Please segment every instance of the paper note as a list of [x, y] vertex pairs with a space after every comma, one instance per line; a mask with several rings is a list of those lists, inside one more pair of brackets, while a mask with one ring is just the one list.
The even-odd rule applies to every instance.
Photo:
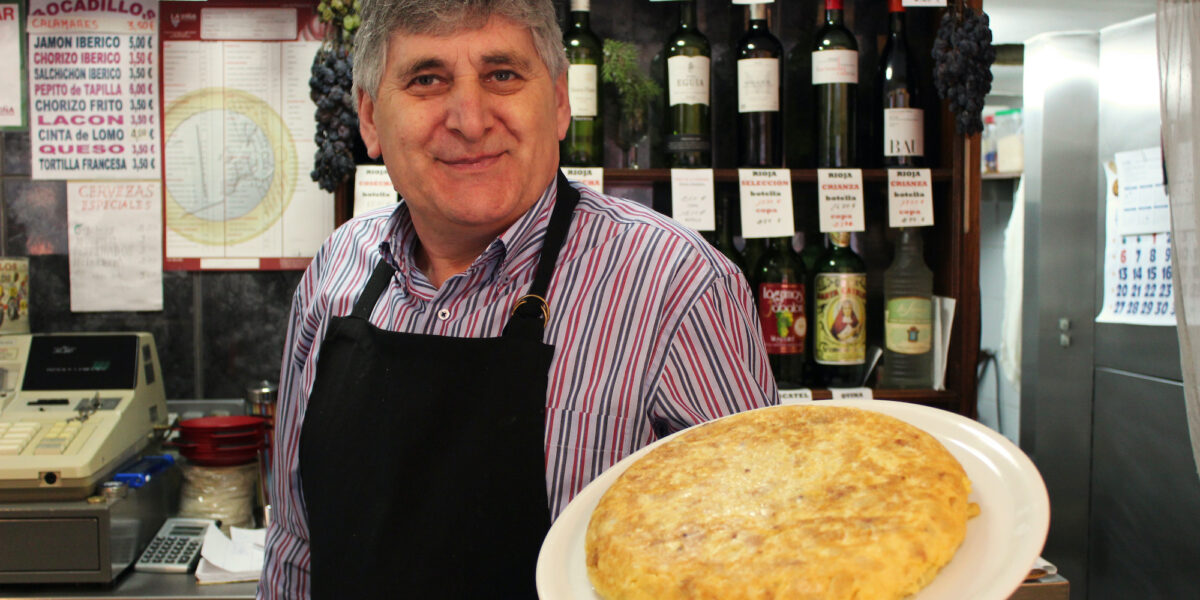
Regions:
[[818, 202], [820, 225], [820, 232], [860, 232], [865, 230], [865, 222], [863, 206], [863, 186], [861, 169], [818, 169]]
[[156, 181], [128, 182], [93, 182], [69, 182], [67, 187], [70, 294], [71, 311], [76, 312], [109, 311], [142, 311], [163, 310], [162, 279], [162, 223], [161, 184]]
[[675, 220], [686, 226], [698, 231], [715, 231], [715, 194], [714, 173], [712, 169], [688, 169], [672, 168], [671, 173], [672, 215]]
[[1114, 194], [1114, 183], [1120, 175], [1115, 161], [1104, 164], [1106, 176], [1106, 235], [1104, 259], [1104, 297], [1100, 314], [1096, 318], [1096, 322], [1167, 326], [1176, 326], [1171, 237], [1170, 233], [1123, 235], [1117, 225], [1128, 197], [1123, 192]]
[[1117, 231], [1123, 235], [1162, 233], [1170, 231], [1170, 208], [1163, 180], [1162, 156], [1161, 148], [1152, 148], [1115, 154], [1115, 161], [1120, 209], [1117, 214]]
[[5, 82], [0, 87], [0, 127], [20, 127], [23, 123], [22, 91], [24, 86], [20, 76], [21, 64], [21, 41], [18, 2], [5, 2], [0, 4], [0, 56], [9, 57], [5, 60], [0, 60], [0, 82]]
[[385, 166], [381, 165], [358, 165], [356, 171], [354, 193], [353, 216], [357, 216], [369, 211], [386, 206], [395, 205], [398, 201], [398, 194], [394, 188]]
[[905, 227], [930, 226], [934, 224], [931, 175], [930, 169], [888, 169], [889, 226], [894, 228]]
[[813, 401], [812, 389], [807, 388], [799, 388], [795, 389], [779, 389], [780, 405], [786, 405], [808, 403]]
[[759, 238], [790, 237], [794, 234], [793, 201], [790, 174], [789, 169], [739, 169], [741, 228], [743, 239]]
[[570, 181], [582, 183], [587, 186], [600, 193], [604, 192], [604, 169], [601, 167], [561, 167], [565, 177]]

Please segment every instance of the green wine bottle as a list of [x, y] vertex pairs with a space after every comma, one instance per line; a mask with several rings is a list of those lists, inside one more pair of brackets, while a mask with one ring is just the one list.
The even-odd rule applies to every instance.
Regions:
[[737, 54], [738, 116], [738, 164], [742, 167], [783, 167], [783, 149], [780, 89], [781, 76], [780, 61], [783, 54], [782, 44], [768, 29], [767, 4], [751, 4], [747, 6], [748, 21], [747, 30], [738, 43]]
[[603, 59], [602, 45], [599, 39], [590, 29], [590, 0], [571, 0], [570, 25], [564, 35], [564, 44], [568, 61], [568, 92], [571, 109], [571, 121], [565, 137], [560, 144], [560, 161], [564, 166], [603, 166], [603, 109], [599, 91], [600, 75]]
[[814, 334], [815, 338], [814, 357], [822, 383], [829, 387], [855, 387], [859, 385], [866, 354], [866, 264], [850, 247], [850, 233], [846, 232], [828, 233], [829, 244], [825, 252], [818, 261], [814, 284]]
[[915, 56], [909, 52], [905, 24], [905, 12], [901, 0], [890, 0], [889, 13], [889, 36], [884, 48], [879, 70], [879, 88], [882, 92], [882, 106], [881, 110], [883, 139], [883, 163], [889, 167], [917, 167], [921, 161], [924, 153], [924, 114], [918, 102]]
[[879, 386], [886, 388], [919, 388], [928, 389], [932, 387], [933, 326], [932, 298], [933, 272], [925, 265], [922, 239], [919, 230], [914, 228], [902, 228], [896, 241], [893, 263], [884, 273], [885, 333], [884, 368]]
[[779, 389], [793, 389], [803, 387], [807, 384], [805, 375], [807, 323], [806, 306], [806, 274], [801, 260], [792, 247], [792, 236], [769, 239], [766, 250], [755, 270], [755, 288], [757, 305], [769, 362]]
[[817, 40], [812, 56], [812, 83], [816, 94], [817, 144], [817, 166], [827, 168], [849, 168], [855, 166], [855, 98], [858, 80], [858, 49], [854, 35], [843, 25], [843, 0], [826, 0], [825, 23], [816, 36]]
[[664, 51], [667, 72], [668, 106], [664, 127], [667, 162], [669, 167], [686, 168], [711, 168], [710, 100], [711, 56], [709, 41], [697, 28], [696, 6], [694, 0], [684, 0], [679, 3], [679, 26], [669, 38]]

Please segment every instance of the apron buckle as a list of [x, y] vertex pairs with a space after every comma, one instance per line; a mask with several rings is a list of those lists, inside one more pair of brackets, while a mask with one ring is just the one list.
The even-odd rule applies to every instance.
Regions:
[[515, 302], [513, 307], [510, 312], [510, 316], [516, 315], [517, 311], [528, 301], [536, 301], [541, 311], [544, 323], [548, 323], [549, 317], [549, 312], [548, 305], [545, 299], [538, 295], [534, 294], [528, 294], [521, 297]]

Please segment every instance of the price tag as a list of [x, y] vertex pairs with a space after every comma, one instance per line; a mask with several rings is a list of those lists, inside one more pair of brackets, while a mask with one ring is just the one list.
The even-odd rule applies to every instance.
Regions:
[[587, 186], [598, 192], [603, 193], [604, 168], [600, 167], [561, 167], [565, 176], [569, 181], [582, 183]]
[[859, 387], [857, 388], [830, 388], [833, 400], [869, 400], [873, 399], [872, 389], [865, 387]]
[[697, 231], [715, 231], [715, 200], [714, 171], [710, 169], [690, 169], [672, 168], [671, 173], [672, 215], [675, 220]]
[[794, 235], [793, 203], [790, 174], [789, 169], [739, 169], [740, 193], [740, 211], [742, 227], [742, 235], [744, 239], [759, 238], [788, 237]]
[[398, 194], [391, 181], [385, 166], [379, 165], [358, 165], [355, 170], [353, 216], [357, 216], [374, 209], [395, 204], [398, 200]]
[[943, 7], [947, 6], [947, 0], [903, 0], [902, 4], [905, 8], [914, 7], [912, 8], [929, 7]]
[[861, 169], [818, 169], [818, 197], [821, 232], [860, 232], [865, 230], [865, 221], [863, 209], [863, 186]]
[[812, 390], [808, 388], [801, 388], [797, 389], [779, 389], [780, 405], [789, 405], [813, 402]]
[[903, 227], [930, 226], [934, 224], [932, 195], [931, 174], [930, 169], [888, 169], [889, 226], [894, 228]]

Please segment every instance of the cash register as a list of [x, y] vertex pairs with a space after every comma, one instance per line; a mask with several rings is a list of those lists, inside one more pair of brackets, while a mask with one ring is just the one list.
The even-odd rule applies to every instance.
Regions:
[[101, 494], [120, 468], [137, 462], [156, 436], [167, 424], [167, 410], [161, 370], [153, 337], [147, 332], [111, 333], [67, 333], [0, 336], [0, 541], [0, 583], [110, 581], [131, 563], [166, 518], [170, 494], [159, 482], [141, 489], [122, 489], [121, 494]]

